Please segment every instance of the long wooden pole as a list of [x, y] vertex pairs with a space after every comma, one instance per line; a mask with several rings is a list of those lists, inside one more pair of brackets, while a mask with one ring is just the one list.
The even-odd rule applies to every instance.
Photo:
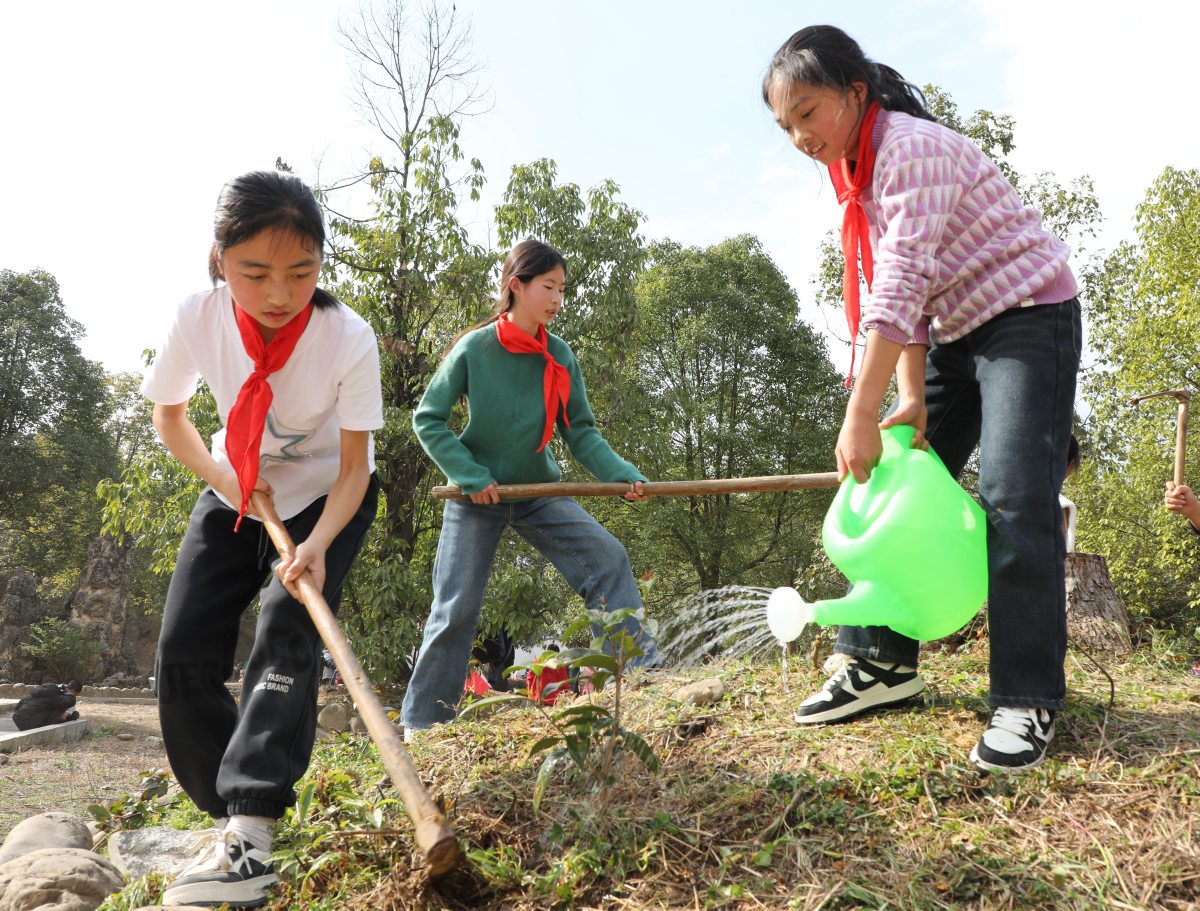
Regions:
[[[689, 481], [645, 482], [642, 489], [647, 496], [683, 496], [802, 490], [836, 487], [839, 480], [835, 472], [822, 473]], [[552, 483], [497, 485], [501, 499], [523, 499], [548, 496], [586, 497], [591, 496], [620, 496], [633, 489], [629, 483], [590, 482], [564, 483]], [[467, 497], [458, 486], [435, 486], [431, 492], [436, 499], [461, 499]]]
[[[399, 731], [388, 718], [366, 675], [322, 594], [306, 569], [297, 582], [300, 598], [333, 658], [388, 771], [414, 826], [417, 845], [424, 854], [434, 876], [441, 876], [461, 863], [462, 854], [453, 830], [426, 790], [406, 749]], [[270, 538], [281, 555], [291, 557], [296, 550], [268, 495], [256, 491], [251, 498], [252, 509], [263, 521]]]

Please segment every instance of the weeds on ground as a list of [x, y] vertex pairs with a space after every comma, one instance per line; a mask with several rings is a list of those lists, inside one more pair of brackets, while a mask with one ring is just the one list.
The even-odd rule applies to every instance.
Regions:
[[[800, 728], [789, 721], [796, 702], [821, 680], [815, 668], [791, 673], [787, 692], [774, 661], [717, 664], [685, 674], [632, 674], [621, 694], [620, 725], [639, 732], [660, 763], [657, 773], [626, 749], [614, 753], [606, 812], [598, 816], [595, 784], [572, 763], [556, 769], [536, 811], [533, 801], [542, 764], [529, 748], [559, 732], [552, 715], [582, 701], [569, 697], [551, 713], [511, 701], [494, 714], [435, 728], [413, 747], [414, 761], [460, 837], [468, 859], [462, 872], [430, 883], [413, 848], [412, 830], [369, 740], [344, 735], [319, 744], [295, 806], [277, 832], [275, 858], [284, 878], [271, 909], [514, 909], [860, 909], [1146, 909], [1184, 911], [1200, 897], [1200, 684], [1167, 655], [1150, 653], [1104, 662], [1115, 688], [1084, 656], [1072, 653], [1067, 662], [1069, 698], [1047, 763], [1027, 775], [1009, 778], [976, 773], [965, 757], [986, 723], [986, 643], [968, 645], [955, 654], [929, 653], [922, 669], [931, 689], [905, 706], [832, 727]], [[725, 680], [726, 696], [717, 706], [694, 707], [673, 699], [682, 682], [717, 673]], [[614, 686], [588, 698], [614, 712]]]

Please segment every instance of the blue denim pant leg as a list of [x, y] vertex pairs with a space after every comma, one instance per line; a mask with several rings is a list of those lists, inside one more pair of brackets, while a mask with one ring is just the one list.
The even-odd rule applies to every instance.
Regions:
[[495, 553], [512, 508], [510, 504], [478, 505], [465, 500], [451, 500], [446, 502], [433, 573], [433, 602], [415, 667], [404, 699], [401, 716], [404, 727], [421, 729], [454, 719], [456, 707], [462, 696], [471, 649], [478, 624], [484, 592]]
[[[565, 497], [544, 497], [515, 503], [511, 526], [555, 566], [571, 586], [584, 600], [588, 610], [640, 609], [642, 601], [625, 547], [577, 502]], [[638, 641], [645, 655], [630, 662], [630, 666], [658, 665], [659, 658], [654, 642], [643, 635], [641, 624], [632, 616], [624, 625], [624, 630]]]
[[[980, 443], [980, 495], [989, 517], [988, 539], [991, 705], [1063, 709], [1066, 688], [1063, 672], [1066, 642], [1063, 566], [1065, 548], [1056, 498], [1065, 474], [1081, 341], [1080, 308], [1077, 300], [1010, 310], [960, 340], [931, 348], [926, 370], [927, 438], [954, 477], [958, 477], [976, 445]], [[919, 644], [884, 627], [842, 627], [836, 650], [847, 654], [916, 666]]]

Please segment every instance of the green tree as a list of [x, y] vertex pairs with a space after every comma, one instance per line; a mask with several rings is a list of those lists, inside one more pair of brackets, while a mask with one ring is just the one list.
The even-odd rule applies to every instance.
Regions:
[[[830, 471], [837, 424], [846, 397], [819, 335], [799, 319], [796, 294], [756, 238], [743, 235], [704, 249], [663, 242], [652, 247], [652, 261], [637, 286], [640, 320], [636, 333], [635, 373], [642, 389], [637, 417], [642, 442], [633, 454], [647, 475], [656, 479], [705, 479]], [[826, 493], [767, 493], [653, 500], [634, 534], [638, 558], [669, 578], [656, 581], [656, 592], [665, 597], [732, 584], [787, 584], [812, 560], [815, 536], [830, 498]]]
[[0, 573], [7, 574], [22, 565], [49, 587], [48, 596], [61, 597], [73, 586], [90, 543], [100, 529], [99, 505], [91, 494], [99, 480], [116, 470], [116, 449], [105, 428], [110, 412], [105, 374], [99, 365], [85, 358], [78, 347], [84, 328], [66, 314], [56, 279], [44, 272], [18, 273], [0, 270]]
[[[1166, 512], [1161, 501], [1165, 482], [1172, 479], [1176, 407], [1173, 399], [1156, 399], [1133, 407], [1130, 398], [1164, 389], [1195, 388], [1200, 376], [1196, 361], [1200, 338], [1200, 170], [1167, 168], [1149, 188], [1134, 220], [1134, 239], [1121, 244], [1086, 276], [1084, 300], [1096, 362], [1086, 372], [1083, 390], [1093, 410], [1088, 422], [1092, 446], [1079, 478], [1071, 483], [1079, 508], [1079, 549], [1105, 553], [1118, 591], [1131, 609], [1159, 623], [1174, 625], [1190, 634], [1200, 619], [1200, 583], [1195, 572], [1200, 551], [1185, 519]], [[1189, 470], [1190, 484], [1196, 484], [1194, 470]]]
[[[369, 668], [383, 676], [403, 676], [407, 656], [418, 645], [420, 625], [428, 612], [432, 538], [440, 513], [429, 495], [435, 472], [411, 430], [411, 416], [449, 338], [485, 309], [494, 257], [471, 239], [458, 214], [462, 203], [477, 200], [484, 180], [481, 162], [466, 157], [459, 144], [459, 121], [475, 99], [468, 28], [453, 8], [434, 3], [414, 16], [407, 3], [393, 2], [364, 6], [340, 31], [358, 73], [358, 107], [388, 149], [372, 158], [362, 173], [327, 187], [322, 194], [331, 213], [331, 255], [325, 271], [335, 293], [370, 322], [379, 337], [385, 426], [376, 436], [376, 460], [383, 493], [381, 514], [350, 582], [345, 617]], [[351, 187], [369, 191], [368, 215], [357, 217], [339, 212], [336, 205]]]

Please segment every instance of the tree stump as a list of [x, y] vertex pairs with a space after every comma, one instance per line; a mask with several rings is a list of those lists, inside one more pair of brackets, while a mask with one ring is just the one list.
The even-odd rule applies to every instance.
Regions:
[[1066, 555], [1066, 592], [1068, 633], [1070, 640], [1090, 651], [1099, 651], [1115, 655], [1126, 655], [1132, 651], [1129, 616], [1126, 607], [1115, 592], [1105, 558], [1099, 554], [1071, 552]]

